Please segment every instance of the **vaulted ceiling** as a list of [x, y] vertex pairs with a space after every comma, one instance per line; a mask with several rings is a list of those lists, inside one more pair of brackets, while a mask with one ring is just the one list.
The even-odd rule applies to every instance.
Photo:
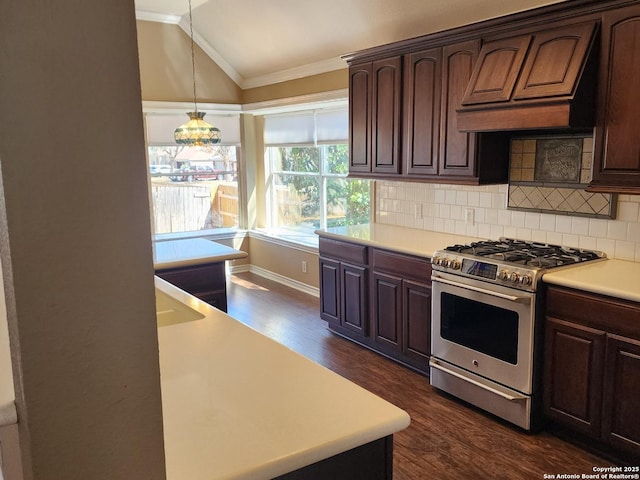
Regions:
[[[194, 39], [241, 88], [250, 88], [346, 67], [340, 55], [363, 49], [421, 35], [562, 1], [558, 0], [326, 0], [320, 2], [309, 0], [192, 0]], [[188, 32], [188, 0], [135, 0], [138, 19], [180, 24]]]

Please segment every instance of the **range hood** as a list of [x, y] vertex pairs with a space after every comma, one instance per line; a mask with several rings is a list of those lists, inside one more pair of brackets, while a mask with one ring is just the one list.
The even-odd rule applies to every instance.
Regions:
[[589, 128], [594, 126], [594, 100], [597, 77], [597, 42], [598, 24], [594, 21], [585, 23], [569, 24], [552, 29], [525, 33], [515, 37], [503, 38], [487, 42], [483, 45], [458, 112], [458, 129], [462, 131], [481, 132], [538, 129], [562, 129]]

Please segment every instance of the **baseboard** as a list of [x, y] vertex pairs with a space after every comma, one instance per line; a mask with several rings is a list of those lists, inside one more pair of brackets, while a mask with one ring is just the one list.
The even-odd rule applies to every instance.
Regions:
[[315, 297], [320, 298], [319, 288], [311, 286], [276, 273], [253, 265], [240, 265], [238, 266], [233, 266], [228, 269], [228, 272], [232, 274], [238, 273], [249, 272], [284, 285]]

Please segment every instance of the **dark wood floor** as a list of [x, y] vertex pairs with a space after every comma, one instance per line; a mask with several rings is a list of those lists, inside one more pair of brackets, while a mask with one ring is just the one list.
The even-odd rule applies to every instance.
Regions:
[[407, 411], [411, 418], [411, 426], [395, 435], [394, 462], [394, 480], [452, 479], [490, 479], [527, 480], [544, 478], [544, 474], [593, 474], [593, 466], [606, 466], [612, 463], [587, 452], [547, 433], [529, 434], [433, 389], [429, 384], [428, 378], [329, 332], [326, 323], [319, 318], [318, 299], [249, 273], [232, 275], [228, 286], [229, 314], [281, 343], [321, 364]]

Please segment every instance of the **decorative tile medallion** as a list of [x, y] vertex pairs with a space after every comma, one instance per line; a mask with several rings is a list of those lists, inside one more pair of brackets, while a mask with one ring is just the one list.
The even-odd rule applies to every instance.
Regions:
[[508, 203], [508, 209], [605, 218], [615, 218], [616, 195], [612, 194], [592, 193], [584, 190], [591, 179], [593, 140], [591, 136], [579, 135], [567, 135], [563, 136], [546, 136], [512, 139], [511, 146]]

